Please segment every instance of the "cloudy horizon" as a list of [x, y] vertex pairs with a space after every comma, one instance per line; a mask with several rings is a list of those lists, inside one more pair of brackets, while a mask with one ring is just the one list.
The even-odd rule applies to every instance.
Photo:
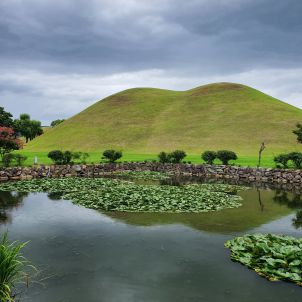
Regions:
[[265, 0], [193, 0], [189, 1], [173, 0], [93, 0], [89, 1], [77, 0], [52, 1], [48, 0], [0, 0], [0, 106], [13, 113], [15, 117], [24, 112], [28, 113], [35, 119], [41, 119], [44, 125], [57, 118], [68, 118], [108, 95], [133, 87], [150, 87], [183, 90], [214, 82], [234, 82], [244, 84], [262, 91], [292, 105], [302, 109], [302, 34], [302, 2], [298, 0], [279, 1]]

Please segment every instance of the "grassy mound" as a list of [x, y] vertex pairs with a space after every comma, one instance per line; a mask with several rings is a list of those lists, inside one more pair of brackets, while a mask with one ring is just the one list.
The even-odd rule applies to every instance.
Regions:
[[111, 96], [100, 101], [54, 128], [50, 129], [43, 135], [30, 142], [25, 148], [25, 152], [39, 152], [55, 149], [68, 149], [81, 151], [98, 152], [109, 148], [120, 149], [132, 154], [155, 154], [163, 150], [170, 151], [176, 149], [183, 149], [190, 154], [199, 154], [206, 149], [232, 149], [243, 156], [257, 155], [259, 146], [262, 141], [266, 142], [265, 156], [271, 156], [275, 153], [299, 149], [292, 131], [296, 123], [302, 121], [302, 110], [289, 105], [247, 86], [228, 83], [218, 83], [199, 87], [186, 91], [173, 91], [148, 88], [130, 89]]
[[283, 280], [297, 283], [298, 285], [302, 286], [302, 239], [297, 239], [287, 236], [281, 236], [269, 234], [257, 234], [253, 235], [246, 235], [243, 237], [238, 237], [232, 240], [227, 241], [225, 246], [231, 250], [231, 259], [239, 262], [256, 271], [260, 275], [272, 281]]

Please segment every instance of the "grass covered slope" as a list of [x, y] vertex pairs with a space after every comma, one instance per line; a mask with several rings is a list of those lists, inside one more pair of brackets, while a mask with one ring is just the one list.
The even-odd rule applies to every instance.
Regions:
[[156, 153], [162, 150], [185, 149], [188, 153], [197, 154], [207, 149], [231, 149], [243, 155], [257, 154], [261, 142], [265, 141], [267, 145], [267, 152], [274, 153], [298, 149], [293, 132], [296, 123], [302, 121], [302, 110], [289, 105], [247, 86], [229, 83], [218, 83], [203, 86], [187, 91], [173, 91], [149, 88], [140, 88], [123, 91], [96, 103], [82, 112], [67, 120], [31, 142], [25, 147], [25, 151], [48, 151], [54, 149], [62, 149], [92, 151], [100, 151], [110, 148], [120, 149], [130, 153]]

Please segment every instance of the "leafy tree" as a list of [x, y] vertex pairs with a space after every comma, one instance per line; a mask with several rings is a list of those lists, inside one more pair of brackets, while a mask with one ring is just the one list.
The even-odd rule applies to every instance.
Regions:
[[68, 164], [71, 162], [72, 156], [72, 152], [68, 151], [64, 151], [64, 152], [60, 150], [53, 150], [48, 153], [48, 156], [54, 163], [59, 165], [64, 164]]
[[217, 157], [223, 164], [224, 165], [228, 165], [228, 162], [231, 160], [237, 160], [238, 157], [237, 156], [235, 152], [227, 150], [221, 150], [217, 152]]
[[81, 163], [85, 164], [87, 159], [88, 157], [89, 159], [89, 154], [84, 152], [72, 152], [72, 159], [76, 160], [80, 160], [81, 162]]
[[14, 154], [14, 159], [16, 162], [17, 166], [22, 166], [23, 163], [27, 160], [27, 156], [25, 156], [21, 154]]
[[180, 150], [176, 150], [172, 152], [168, 154], [168, 156], [171, 162], [174, 163], [180, 163], [186, 156], [186, 155], [185, 151]]
[[289, 155], [287, 154], [281, 154], [274, 157], [274, 161], [276, 164], [280, 164], [284, 167], [282, 168], [288, 168]]
[[36, 120], [32, 120], [30, 119], [30, 115], [26, 114], [21, 114], [19, 119], [16, 119], [15, 122], [16, 131], [20, 133], [21, 135], [25, 137], [26, 141], [26, 143], [30, 140], [31, 140], [40, 135], [43, 134], [43, 130], [41, 126], [41, 122]]
[[207, 164], [212, 165], [214, 161], [217, 157], [217, 153], [214, 151], [206, 151], [202, 153], [201, 157]]
[[5, 167], [9, 167], [12, 162], [14, 159], [14, 154], [10, 153], [7, 153], [3, 155], [2, 162], [4, 166]]
[[101, 158], [106, 159], [111, 163], [115, 163], [114, 162], [122, 157], [122, 153], [123, 152], [114, 150], [110, 149], [112, 150], [105, 150], [103, 153], [103, 157]]
[[298, 152], [292, 152], [288, 154], [288, 159], [292, 161], [295, 167], [295, 168], [300, 169], [302, 166], [302, 153]]
[[50, 125], [52, 127], [54, 127], [65, 121], [65, 119], [58, 119], [53, 121], [52, 121]]
[[297, 129], [293, 130], [293, 132], [297, 137], [297, 139], [298, 143], [302, 143], [302, 124], [298, 123], [296, 126], [296, 128]]
[[0, 127], [5, 127], [14, 128], [14, 122], [12, 117], [13, 117], [11, 113], [5, 111], [4, 108], [5, 107], [0, 107]]
[[8, 127], [0, 127], [0, 154], [1, 160], [3, 160], [3, 156], [6, 154], [10, 153], [11, 151], [21, 149], [22, 147], [22, 142], [18, 139], [16, 138], [15, 133], [13, 129]]

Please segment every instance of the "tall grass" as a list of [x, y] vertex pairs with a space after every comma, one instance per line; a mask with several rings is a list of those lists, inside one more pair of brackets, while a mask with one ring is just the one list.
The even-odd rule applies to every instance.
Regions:
[[0, 246], [0, 302], [12, 302], [14, 301], [16, 286], [17, 283], [22, 282], [28, 284], [28, 279], [27, 274], [23, 271], [28, 265], [27, 261], [22, 255], [21, 251], [27, 243], [21, 243], [17, 242], [9, 243], [7, 233], [2, 235]]

